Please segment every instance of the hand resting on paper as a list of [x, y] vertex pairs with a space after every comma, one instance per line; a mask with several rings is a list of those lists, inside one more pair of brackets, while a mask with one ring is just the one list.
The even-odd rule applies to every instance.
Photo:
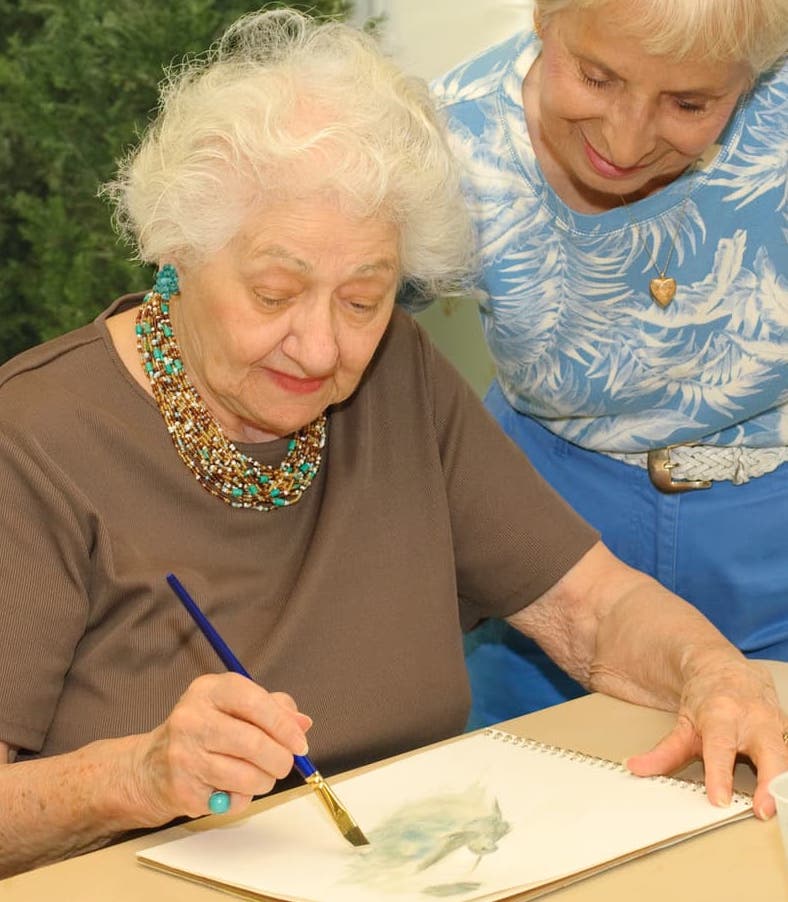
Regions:
[[757, 766], [758, 782], [754, 798], [755, 815], [765, 819], [775, 814], [775, 803], [767, 789], [770, 778], [788, 768], [788, 752], [782, 737], [783, 725], [788, 719], [780, 710], [773, 684], [767, 670], [759, 663], [745, 660], [711, 662], [687, 681], [679, 706], [676, 726], [651, 751], [631, 757], [625, 764], [633, 773], [643, 776], [673, 772], [694, 758], [703, 758], [708, 796], [713, 803], [724, 806], [729, 804], [733, 785], [732, 774], [737, 754], [746, 756]]
[[724, 806], [730, 801], [736, 755], [747, 755], [757, 770], [758, 778], [753, 807], [757, 817], [769, 818], [776, 809], [767, 787], [772, 777], [788, 768], [788, 748], [782, 738], [788, 715], [781, 710], [771, 676], [763, 665], [747, 659], [698, 611], [650, 577], [623, 564], [599, 542], [560, 581], [535, 602], [506, 619], [520, 631], [536, 640], [558, 664], [586, 687], [639, 704], [677, 712], [677, 725], [653, 750], [631, 757], [626, 764], [637, 775], [669, 774], [699, 757], [704, 761], [706, 789], [711, 803]]

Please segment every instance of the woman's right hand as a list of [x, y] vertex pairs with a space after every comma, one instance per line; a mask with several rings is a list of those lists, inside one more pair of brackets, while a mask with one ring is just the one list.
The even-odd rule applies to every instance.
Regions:
[[165, 722], [149, 733], [139, 737], [131, 776], [129, 805], [150, 817], [150, 825], [157, 825], [182, 815], [193, 817], [207, 814], [209, 797], [214, 790], [224, 790], [231, 795], [231, 810], [240, 810], [255, 796], [269, 792], [277, 780], [286, 777], [293, 768], [293, 756], [307, 753], [306, 731], [312, 726], [311, 718], [299, 712], [293, 698], [283, 693], [271, 693], [244, 676], [227, 673], [205, 675], [194, 680], [180, 699]]
[[160, 826], [178, 817], [207, 815], [210, 795], [217, 788], [231, 793], [231, 808], [238, 811], [255, 795], [270, 791], [276, 780], [285, 777], [292, 768], [294, 754], [305, 754], [311, 718], [299, 712], [293, 700], [283, 693], [270, 693], [244, 676], [233, 674], [199, 676], [186, 690], [164, 723], [147, 733], [95, 741], [71, 752], [32, 760], [14, 761], [14, 747], [0, 740], [0, 879], [92, 849], [129, 830]]

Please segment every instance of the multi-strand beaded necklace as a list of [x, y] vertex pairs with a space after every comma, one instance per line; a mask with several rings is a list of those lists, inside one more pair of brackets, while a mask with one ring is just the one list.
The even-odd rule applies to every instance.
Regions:
[[177, 273], [168, 264], [159, 271], [154, 289], [145, 297], [136, 317], [137, 347], [155, 399], [179, 456], [205, 490], [232, 506], [267, 511], [296, 503], [312, 482], [319, 469], [326, 438], [326, 418], [324, 414], [296, 433], [290, 440], [286, 456], [277, 467], [264, 465], [239, 451], [210, 414], [186, 373], [169, 315], [170, 296], [178, 293]]

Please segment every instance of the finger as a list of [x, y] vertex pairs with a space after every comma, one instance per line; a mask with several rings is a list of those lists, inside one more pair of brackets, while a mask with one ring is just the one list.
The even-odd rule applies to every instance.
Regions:
[[302, 731], [306, 732], [313, 726], [313, 722], [312, 718], [305, 714], [301, 712], [296, 712], [294, 716], [295, 716], [297, 722]]
[[[256, 726], [229, 716], [225, 715], [213, 719], [212, 724], [214, 728], [205, 741], [205, 748], [208, 753], [219, 756], [228, 760], [242, 762], [254, 768], [260, 775], [259, 779], [270, 780], [282, 779], [290, 773], [293, 765], [293, 754], [267, 733]], [[270, 784], [261, 790], [256, 788], [253, 783], [246, 786], [225, 781], [221, 788], [231, 788], [253, 793], [270, 790]], [[213, 780], [224, 775], [219, 774], [215, 776], [211, 773], [208, 777]]]
[[647, 752], [632, 756], [625, 761], [624, 765], [634, 774], [640, 776], [651, 776], [673, 773], [700, 755], [700, 744], [698, 735], [689, 721], [680, 717], [672, 730]]
[[776, 810], [775, 802], [768, 790], [769, 783], [779, 774], [788, 770], [788, 746], [784, 737], [788, 731], [783, 731], [781, 727], [778, 736], [772, 731], [758, 749], [752, 752], [750, 756], [757, 769], [757, 780], [756, 789], [753, 796], [753, 808], [755, 815], [761, 819], [767, 819], [773, 816]]
[[298, 708], [296, 703], [292, 696], [287, 693], [279, 691], [271, 691], [270, 694], [271, 698], [275, 700], [286, 709], [293, 712], [297, 712]]
[[[250, 797], [263, 795], [271, 791], [281, 775], [272, 773], [265, 764], [260, 765], [247, 759], [220, 754], [207, 755], [199, 777], [200, 782], [211, 789], [220, 788], [229, 793]], [[290, 772], [291, 767], [288, 767], [285, 776]], [[292, 756], [289, 763], [292, 767]]]
[[733, 774], [737, 752], [737, 743], [734, 735], [731, 730], [721, 727], [716, 729], [711, 729], [704, 734], [703, 741], [703, 756], [705, 780], [707, 795], [711, 803], [720, 807], [726, 807], [730, 805], [733, 791]]
[[296, 703], [291, 696], [286, 693], [278, 692], [272, 692], [270, 696], [283, 706], [288, 711], [293, 714], [300, 728], [305, 732], [311, 728], [313, 724], [312, 718], [298, 710]]
[[696, 758], [701, 756], [704, 764], [704, 779], [707, 795], [712, 804], [726, 808], [731, 802], [733, 787], [733, 772], [737, 751], [737, 744], [730, 729], [723, 723], [709, 728], [701, 737], [688, 719], [680, 717], [674, 729], [649, 752], [629, 758], [624, 765], [637, 776], [649, 776], [674, 773]]
[[[252, 724], [264, 732], [294, 755], [305, 755], [309, 750], [302, 718], [294, 716], [295, 712], [280, 702], [277, 697], [249, 679], [236, 674], [212, 675], [212, 680], [207, 684], [210, 699], [216, 708], [231, 716]], [[209, 680], [207, 676], [199, 680]]]
[[[231, 795], [233, 810], [240, 810], [254, 796], [270, 792], [277, 780], [287, 775], [292, 767], [294, 757], [269, 739], [255, 748], [254, 743], [262, 733], [249, 725], [227, 718], [230, 728], [216, 734], [214, 748], [184, 744], [177, 735], [168, 745], [165, 791], [177, 807], [177, 813], [194, 817], [204, 814], [211, 795], [217, 788]], [[232, 732], [240, 725], [241, 729], [252, 735], [252, 752], [248, 752], [249, 741]], [[236, 745], [251, 756], [257, 754], [256, 761], [234, 754]]]

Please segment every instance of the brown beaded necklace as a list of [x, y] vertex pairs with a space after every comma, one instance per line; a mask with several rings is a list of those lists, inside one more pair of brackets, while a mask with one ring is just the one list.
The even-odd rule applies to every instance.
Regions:
[[299, 431], [291, 438], [285, 458], [277, 467], [262, 464], [238, 450], [211, 415], [186, 374], [169, 315], [170, 294], [177, 294], [177, 276], [169, 264], [161, 269], [154, 289], [146, 295], [136, 317], [137, 347], [155, 399], [178, 454], [203, 488], [233, 507], [267, 511], [297, 503], [318, 472], [326, 439], [326, 415], [322, 415]]

